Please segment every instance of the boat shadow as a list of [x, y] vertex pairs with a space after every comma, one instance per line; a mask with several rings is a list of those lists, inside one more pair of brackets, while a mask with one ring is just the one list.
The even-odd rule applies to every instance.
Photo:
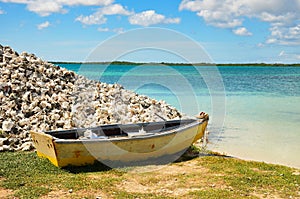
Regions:
[[191, 160], [196, 158], [212, 156], [213, 157], [231, 158], [235, 158], [234, 157], [223, 154], [220, 153], [207, 150], [205, 148], [189, 147], [186, 152], [179, 157], [175, 162], [183, 162]]
[[111, 170], [112, 168], [98, 161], [94, 161], [96, 162], [92, 165], [76, 166], [68, 166], [61, 168], [64, 170], [71, 173], [76, 174], [82, 173], [97, 172], [103, 172]]

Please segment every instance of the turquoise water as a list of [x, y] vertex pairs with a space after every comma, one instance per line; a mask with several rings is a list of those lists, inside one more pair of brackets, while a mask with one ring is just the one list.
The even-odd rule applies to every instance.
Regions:
[[[193, 67], [189, 66], [134, 66], [116, 65], [110, 66], [90, 64], [86, 65], [72, 64], [59, 64], [61, 66], [93, 79], [109, 83], [120, 83], [126, 88], [157, 99], [165, 101], [188, 115], [195, 115], [202, 110], [212, 115], [208, 129], [210, 133], [208, 148], [220, 152], [245, 159], [255, 160], [281, 164], [300, 168], [300, 160], [299, 156], [300, 146], [300, 67], [253, 67], [223, 66], [217, 68], [223, 84], [220, 84], [219, 78], [214, 67], [208, 66]], [[216, 118], [222, 117], [224, 122], [222, 128], [217, 128]], [[213, 86], [207, 86], [207, 80], [213, 82]], [[222, 90], [224, 84], [225, 91]], [[224, 113], [223, 104], [225, 109]]]

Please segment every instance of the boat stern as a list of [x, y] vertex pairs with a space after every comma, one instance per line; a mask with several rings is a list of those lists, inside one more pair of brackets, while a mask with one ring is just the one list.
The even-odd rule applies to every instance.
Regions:
[[53, 137], [47, 134], [31, 131], [30, 133], [35, 147], [37, 151], [37, 155], [40, 157], [46, 158], [50, 160], [51, 163], [58, 167], [59, 167], [59, 165], [55, 148], [54, 139]]

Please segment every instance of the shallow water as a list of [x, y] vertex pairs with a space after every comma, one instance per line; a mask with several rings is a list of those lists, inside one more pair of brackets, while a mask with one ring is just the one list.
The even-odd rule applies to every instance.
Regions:
[[[214, 71], [209, 78], [205, 76], [206, 71], [215, 70], [210, 66], [193, 67], [191, 66], [139, 66], [117, 65], [109, 66], [93, 64], [86, 65], [72, 64], [59, 64], [61, 66], [69, 69], [91, 78], [110, 83], [120, 83], [127, 89], [135, 90], [138, 93], [166, 101], [188, 115], [194, 115], [203, 110], [212, 116], [208, 128], [210, 132], [209, 137], [209, 149], [245, 159], [255, 160], [281, 164], [300, 168], [300, 160], [299, 156], [300, 146], [300, 67], [251, 67], [223, 66], [217, 68], [221, 75], [225, 90], [223, 94], [221, 84], [218, 88], [218, 82], [211, 87], [204, 82], [208, 80], [213, 81], [218, 78], [218, 74]], [[223, 108], [213, 102], [215, 96], [221, 96], [225, 93], [225, 98], [219, 98], [223, 100], [220, 105], [225, 104], [225, 115], [223, 128], [216, 128], [215, 121], [219, 113], [221, 117], [224, 113]], [[215, 115], [211, 115], [214, 111]]]

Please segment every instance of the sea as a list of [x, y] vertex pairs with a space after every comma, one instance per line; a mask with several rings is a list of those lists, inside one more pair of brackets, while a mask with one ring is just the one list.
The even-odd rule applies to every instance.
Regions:
[[203, 111], [210, 115], [208, 130], [208, 140], [207, 149], [246, 160], [251, 160], [284, 165], [300, 169], [300, 67], [276, 66], [187, 66], [183, 65], [173, 66], [162, 64], [122, 64], [118, 65], [100, 64], [66, 64], [56, 64], [92, 79], [104, 82], [121, 84], [126, 89], [132, 90], [140, 94], [149, 96], [158, 100], [162, 100], [189, 116], [194, 116]]

